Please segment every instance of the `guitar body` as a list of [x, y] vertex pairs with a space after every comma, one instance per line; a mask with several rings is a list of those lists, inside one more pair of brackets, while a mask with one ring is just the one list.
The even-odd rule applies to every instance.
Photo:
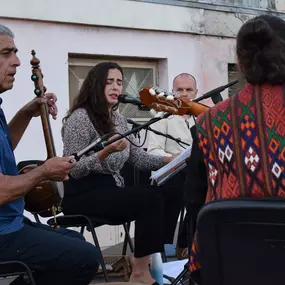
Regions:
[[[37, 214], [43, 217], [49, 217], [53, 216], [51, 209], [54, 205], [58, 210], [60, 207], [60, 205], [64, 196], [64, 189], [63, 182], [51, 181], [43, 181], [35, 187], [28, 192], [25, 196], [25, 210], [33, 214]], [[29, 160], [26, 162], [19, 163], [24, 165], [19, 171], [19, 175], [26, 173], [34, 169], [43, 163], [43, 161], [33, 161], [32, 165]], [[59, 211], [56, 212], [59, 213]]]

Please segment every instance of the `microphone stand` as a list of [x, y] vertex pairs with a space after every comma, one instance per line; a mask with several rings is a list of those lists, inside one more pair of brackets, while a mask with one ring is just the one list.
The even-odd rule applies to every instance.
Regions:
[[[227, 88], [231, 87], [233, 85], [238, 83], [239, 81], [240, 80], [235, 80], [223, 86], [221, 86], [210, 91], [200, 97], [193, 100], [193, 102], [198, 102], [205, 99], [212, 98], [212, 99], [215, 104], [223, 100], [222, 95], [221, 97], [220, 92], [224, 91]], [[214, 102], [215, 101], [217, 102]]]
[[[127, 118], [128, 123], [132, 124], [132, 130], [136, 127], [141, 125], [139, 124], [138, 124], [128, 119]], [[134, 136], [138, 138], [138, 139], [140, 143], [140, 132], [138, 131], [134, 133]]]
[[73, 154], [77, 162], [78, 161], [79, 161], [82, 156], [86, 153], [92, 150], [95, 152], [98, 152], [103, 149], [107, 146], [119, 140], [137, 132], [160, 120], [168, 117], [173, 114], [169, 113], [164, 113], [162, 117], [157, 117], [153, 118], [144, 124], [140, 125], [125, 133], [111, 140], [105, 141], [103, 141], [103, 138], [100, 138], [95, 141], [86, 147], [82, 150], [74, 154]]
[[[145, 129], [151, 131], [156, 134], [162, 136], [163, 136], [176, 142], [179, 144], [183, 144], [187, 146], [190, 146], [190, 144], [183, 142], [180, 138], [176, 138], [168, 134], [165, 134], [151, 128], [152, 127], [147, 126], [146, 128], [145, 126]], [[133, 124], [133, 126], [141, 126], [141, 125], [135, 122], [130, 119], [127, 119], [127, 120], [129, 124]]]
[[168, 134], [164, 134], [158, 131], [151, 128], [152, 127], [147, 127], [147, 130], [149, 130], [158, 135], [160, 135], [172, 140], [173, 140], [179, 144], [181, 144], [179, 143], [183, 144], [187, 146], [190, 146], [190, 144], [184, 142], [179, 138], [175, 138], [172, 136]]

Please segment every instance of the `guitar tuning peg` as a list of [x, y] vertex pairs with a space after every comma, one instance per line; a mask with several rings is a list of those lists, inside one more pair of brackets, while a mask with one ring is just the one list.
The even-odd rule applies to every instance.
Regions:
[[154, 88], [150, 88], [149, 92], [151, 96], [152, 94], [152, 96], [156, 95], [155, 89]]
[[173, 101], [174, 100], [174, 96], [170, 95], [169, 94], [166, 98], [167, 101]]
[[165, 93], [164, 92], [160, 92], [157, 97], [160, 97], [158, 98], [163, 97], [165, 96]]

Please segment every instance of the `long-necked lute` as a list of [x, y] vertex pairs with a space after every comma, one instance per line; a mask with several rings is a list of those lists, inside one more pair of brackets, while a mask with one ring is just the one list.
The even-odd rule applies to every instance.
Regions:
[[[35, 187], [25, 195], [25, 210], [26, 210], [34, 214], [38, 214], [42, 217], [51, 217], [61, 212], [61, 207], [60, 207], [64, 194], [63, 182], [54, 181], [44, 181]], [[40, 115], [47, 153], [47, 159], [49, 159], [56, 156], [56, 152], [51, 128], [47, 103], [40, 105]], [[45, 97], [46, 89], [43, 83], [43, 75], [40, 66], [40, 61], [36, 56], [35, 50], [31, 50], [32, 58], [30, 62], [32, 67], [32, 74], [31, 78], [35, 87], [34, 92], [37, 97]], [[44, 163], [44, 161], [38, 160], [21, 162], [22, 167], [19, 171], [20, 175], [35, 168]]]

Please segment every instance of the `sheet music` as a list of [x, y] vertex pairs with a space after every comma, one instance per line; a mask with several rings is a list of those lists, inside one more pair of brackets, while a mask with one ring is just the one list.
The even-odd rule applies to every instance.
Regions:
[[174, 159], [169, 163], [163, 167], [156, 171], [152, 173], [150, 179], [158, 186], [162, 184], [170, 178], [181, 170], [186, 166], [186, 164], [185, 160], [191, 155], [192, 145], [183, 150], [175, 159]]

